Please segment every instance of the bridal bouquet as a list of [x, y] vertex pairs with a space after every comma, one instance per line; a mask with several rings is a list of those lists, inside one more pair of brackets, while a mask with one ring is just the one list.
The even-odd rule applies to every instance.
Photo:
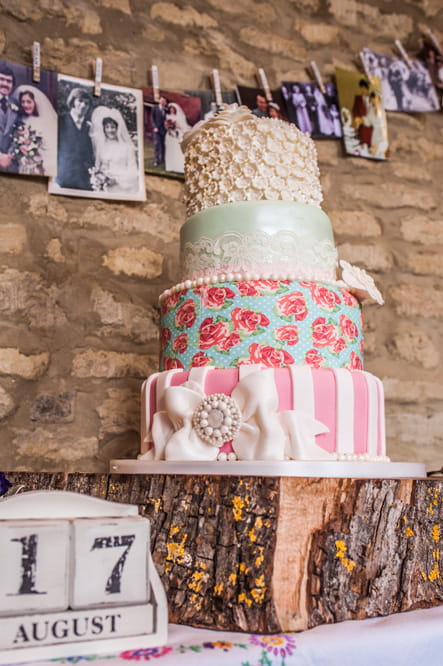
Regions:
[[93, 191], [106, 191], [111, 184], [112, 184], [112, 180], [101, 170], [97, 167], [91, 167], [88, 171], [90, 176], [90, 180]]
[[20, 173], [44, 175], [43, 158], [41, 153], [43, 145], [43, 137], [36, 130], [31, 128], [28, 124], [20, 123], [16, 127], [12, 139], [10, 151], [13, 157], [13, 161], [17, 165], [17, 169]]

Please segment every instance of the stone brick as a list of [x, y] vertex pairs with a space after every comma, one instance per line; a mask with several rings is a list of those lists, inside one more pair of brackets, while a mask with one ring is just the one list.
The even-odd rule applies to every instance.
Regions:
[[67, 25], [74, 25], [80, 28], [81, 32], [85, 34], [102, 34], [102, 28], [99, 15], [94, 11], [89, 8], [82, 6], [73, 6], [65, 8], [65, 14]]
[[413, 22], [411, 18], [403, 14], [383, 13], [376, 7], [353, 0], [328, 0], [329, 10], [339, 23], [352, 27], [357, 27], [363, 32], [371, 35], [375, 29], [378, 35], [383, 35], [390, 36], [395, 35], [400, 39], [408, 37], [413, 28]]
[[338, 25], [334, 25], [323, 23], [318, 23], [308, 22], [298, 18], [294, 21], [293, 28], [295, 33], [299, 33], [309, 44], [324, 45], [332, 44], [333, 43], [338, 44], [339, 42], [340, 29]]
[[260, 22], [270, 24], [277, 18], [277, 15], [274, 7], [271, 3], [263, 2], [256, 2], [253, 0], [244, 0], [240, 3], [236, 0], [226, 0], [222, 3], [218, 0], [207, 0], [207, 4], [211, 5], [215, 10], [225, 12], [229, 14], [235, 14], [239, 15], [244, 14], [254, 16], [254, 22]]
[[[66, 464], [79, 462], [83, 460], [90, 461], [98, 454], [98, 438], [94, 436], [80, 436], [73, 434], [70, 426], [51, 428], [37, 428], [30, 430], [18, 429], [12, 439], [11, 444], [19, 460], [26, 459], [34, 460], [33, 471], [46, 471], [46, 463], [53, 463], [59, 470], [64, 468]], [[94, 471], [92, 463], [90, 471]], [[59, 446], [62, 441], [63, 447]]]
[[[341, 148], [337, 142], [331, 141], [318, 141], [316, 145], [318, 155], [319, 165], [336, 166], [339, 162], [339, 156]], [[285, 77], [282, 77], [282, 80], [285, 80]]]
[[97, 406], [96, 410], [100, 418], [100, 430], [99, 435], [101, 439], [107, 433], [118, 434], [133, 430], [139, 433], [140, 425], [140, 394], [129, 390], [110, 389], [106, 391], [107, 397], [101, 404]]
[[0, 311], [7, 315], [21, 314], [29, 327], [40, 329], [52, 329], [65, 323], [66, 317], [57, 303], [59, 291], [56, 286], [45, 287], [37, 274], [26, 272], [21, 272], [14, 269], [6, 269], [0, 276]]
[[392, 162], [391, 169], [393, 175], [402, 180], [410, 180], [414, 181], [427, 182], [431, 181], [431, 176], [427, 167], [409, 163], [407, 162], [399, 161], [397, 162]]
[[443, 410], [438, 410], [435, 414], [423, 407], [423, 411], [418, 411], [406, 407], [403, 409], [397, 408], [393, 411], [388, 410], [386, 427], [390, 437], [394, 441], [401, 443], [414, 443], [421, 459], [425, 459], [426, 451], [427, 447], [434, 445], [443, 445]]
[[68, 221], [68, 213], [65, 207], [60, 202], [59, 198], [51, 196], [47, 193], [37, 193], [30, 196], [27, 202], [27, 210], [32, 216], [39, 217], [48, 217], [62, 224]]
[[405, 136], [404, 133], [398, 133], [400, 134], [390, 141], [390, 147], [393, 155], [402, 154], [410, 154], [418, 153], [419, 157], [422, 161], [428, 162], [437, 159], [441, 159], [443, 156], [443, 145], [438, 141], [431, 141], [422, 136], [417, 137], [415, 133], [410, 136]]
[[0, 421], [10, 414], [14, 410], [15, 406], [14, 401], [11, 395], [2, 387], [0, 387]]
[[385, 399], [391, 401], [405, 403], [414, 403], [419, 402], [426, 403], [430, 400], [443, 400], [443, 384], [435, 382], [419, 381], [401, 380], [397, 378], [389, 377], [382, 377], [384, 387]]
[[64, 393], [54, 394], [42, 393], [37, 396], [31, 405], [30, 414], [31, 421], [51, 423], [69, 423], [73, 421], [74, 415], [74, 404], [75, 394], [71, 392], [62, 392]]
[[335, 233], [341, 235], [347, 235], [366, 238], [377, 237], [381, 235], [381, 228], [375, 216], [367, 212], [356, 210], [351, 211], [343, 210], [329, 210], [328, 213], [332, 223], [333, 227]]
[[107, 254], [103, 256], [103, 265], [115, 274], [124, 274], [128, 276], [136, 276], [151, 279], [161, 275], [163, 268], [163, 256], [145, 247], [136, 248], [130, 247], [121, 247], [114, 250], [110, 250]]
[[398, 357], [404, 360], [409, 364], [416, 364], [428, 369], [436, 368], [439, 364], [440, 360], [440, 355], [431, 338], [421, 329], [408, 324], [406, 329], [395, 334], [389, 345], [389, 349]]
[[167, 32], [166, 32], [151, 24], [148, 24], [143, 30], [142, 35], [142, 39], [151, 42], [164, 42], [167, 38]]
[[182, 181], [169, 178], [163, 178], [156, 176], [152, 176], [146, 175], [146, 187], [148, 195], [152, 191], [161, 194], [162, 198], [167, 197], [181, 202], [183, 200], [184, 186]]
[[138, 306], [131, 303], [119, 302], [113, 294], [98, 287], [95, 287], [91, 295], [93, 310], [99, 315], [101, 323], [106, 325], [103, 330], [104, 335], [120, 334], [126, 336], [139, 343], [142, 343], [158, 339], [158, 316], [153, 307], [148, 304], [144, 306]]
[[443, 220], [429, 220], [427, 217], [419, 215], [413, 215], [402, 220], [400, 229], [403, 238], [408, 241], [432, 245], [443, 243]]
[[52, 238], [48, 243], [46, 247], [46, 252], [45, 256], [46, 256], [50, 259], [56, 263], [65, 263], [66, 259], [62, 251], [61, 241], [57, 238]]
[[424, 286], [403, 284], [390, 289], [390, 296], [393, 298], [396, 310], [399, 315], [408, 317], [413, 316], [421, 316], [427, 318], [437, 318], [439, 319], [443, 317], [443, 302], [442, 293], [440, 289]]
[[344, 259], [350, 263], [362, 266], [368, 270], [379, 271], [387, 271], [391, 269], [392, 265], [392, 256], [388, 249], [380, 245], [363, 245], [357, 244], [345, 243], [337, 247], [340, 259]]
[[100, 5], [107, 8], [117, 10], [131, 16], [131, 11], [130, 0], [100, 0]]
[[3, 53], [5, 49], [6, 43], [6, 37], [4, 32], [0, 30], [0, 53]]
[[398, 254], [399, 265], [404, 269], [405, 269], [416, 275], [428, 275], [443, 276], [443, 264], [441, 252], [434, 252], [412, 251], [405, 252], [400, 250], [397, 254]]
[[416, 208], [418, 201], [420, 204], [420, 208], [424, 210], [429, 210], [436, 207], [436, 202], [432, 192], [427, 190], [416, 188], [406, 184], [384, 183], [377, 185], [368, 185], [353, 182], [352, 184], [346, 184], [341, 188], [344, 198], [359, 202], [363, 201], [373, 207], [393, 208], [406, 207]]
[[2, 224], [0, 227], [0, 253], [11, 254], [18, 254], [22, 252], [26, 244], [27, 238], [25, 226], [18, 224]]
[[153, 372], [157, 371], [158, 363], [158, 359], [147, 355], [138, 355], [134, 353], [122, 353], [104, 350], [95, 350], [90, 348], [82, 350], [75, 350], [72, 366], [72, 374], [77, 377], [82, 378], [96, 377], [109, 378], [134, 377], [141, 378], [145, 378]]
[[212, 17], [205, 13], [201, 13], [189, 5], [182, 8], [170, 2], [157, 2], [152, 5], [150, 13], [152, 19], [159, 18], [163, 20], [180, 26], [189, 27], [209, 28], [217, 26], [217, 22]]
[[256, 72], [256, 65], [251, 61], [241, 55], [229, 35], [225, 35], [214, 31], [209, 31], [202, 34], [184, 39], [184, 52], [195, 58], [197, 56], [211, 57], [222, 71], [229, 69], [235, 72], [238, 81], [242, 81], [247, 77], [252, 77]]
[[26, 355], [21, 353], [18, 349], [10, 348], [0, 348], [0, 374], [7, 375], [19, 376], [25, 379], [37, 379], [45, 373], [49, 365], [50, 357], [49, 353], [45, 352], [38, 354]]
[[[437, 15], [441, 10], [441, 4], [440, 0], [423, 0], [421, 4], [427, 16], [433, 17]], [[429, 24], [425, 26], [421, 26], [423, 30], [429, 28]], [[432, 25], [434, 34], [436, 34], [433, 26]]]
[[175, 219], [165, 209], [164, 205], [155, 203], [145, 204], [141, 210], [123, 209], [119, 206], [100, 203], [86, 207], [76, 222], [82, 227], [89, 227], [93, 228], [100, 227], [112, 230], [121, 234], [139, 233], [152, 234], [167, 243], [178, 240], [179, 236], [179, 230], [184, 221], [185, 213], [183, 205], [183, 216]]
[[292, 39], [283, 38], [274, 33], [265, 32], [251, 26], [240, 29], [240, 38], [244, 43], [257, 49], [260, 49], [276, 55], [289, 57], [297, 60], [303, 60], [307, 57], [305, 49], [297, 45]]

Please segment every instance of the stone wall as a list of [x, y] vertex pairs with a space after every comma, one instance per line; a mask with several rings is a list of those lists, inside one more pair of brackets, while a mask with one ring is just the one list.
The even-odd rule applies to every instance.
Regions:
[[[147, 203], [111, 203], [47, 195], [46, 180], [0, 175], [0, 470], [105, 471], [110, 457], [135, 456], [138, 449], [139, 393], [142, 379], [157, 368], [158, 295], [178, 279], [178, 231], [184, 219], [181, 182], [147, 176]], [[108, 82], [140, 87], [146, 85], [149, 66], [157, 63], [163, 86], [172, 89], [208, 89], [210, 68], [218, 67], [225, 89], [238, 83], [253, 86], [256, 67], [263, 66], [273, 87], [285, 79], [305, 79], [307, 63], [314, 58], [326, 79], [336, 66], [355, 68], [356, 55], [365, 45], [390, 55], [396, 37], [413, 54], [422, 28], [430, 25], [439, 40], [443, 42], [443, 11], [439, 0], [357, 2], [353, 0], [222, 0], [161, 1], [133, 0], [0, 0], [0, 54], [11, 61], [30, 64], [32, 40], [41, 41], [43, 67], [86, 78], [97, 55], [104, 58], [104, 79]], [[388, 114], [392, 160], [381, 164], [344, 156], [340, 142], [317, 142], [325, 198], [324, 207], [332, 219], [341, 257], [361, 265], [373, 274], [386, 299], [386, 306], [366, 305], [366, 369], [383, 378], [386, 392], [389, 453], [394, 460], [422, 460], [432, 468], [443, 465], [443, 380], [441, 372], [443, 301], [443, 223], [440, 198], [443, 161], [443, 123], [441, 114]]]

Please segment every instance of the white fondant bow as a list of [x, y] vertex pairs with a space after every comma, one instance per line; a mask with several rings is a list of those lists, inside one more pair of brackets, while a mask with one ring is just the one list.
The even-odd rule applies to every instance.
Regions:
[[[238, 460], [281, 460], [288, 459], [308, 460], [332, 457], [327, 452], [316, 444], [314, 435], [329, 432], [328, 428], [308, 414], [298, 410], [277, 411], [279, 398], [272, 369], [265, 369], [249, 374], [239, 381], [232, 394], [241, 414], [240, 428], [231, 443]], [[206, 396], [198, 383], [190, 380], [180, 386], [168, 387], [165, 391], [165, 411], [156, 412], [153, 419], [152, 436], [155, 445], [140, 458], [147, 460], [200, 460], [210, 461], [216, 460], [219, 452], [218, 445], [213, 445], [204, 441], [193, 426], [192, 419], [195, 410]]]

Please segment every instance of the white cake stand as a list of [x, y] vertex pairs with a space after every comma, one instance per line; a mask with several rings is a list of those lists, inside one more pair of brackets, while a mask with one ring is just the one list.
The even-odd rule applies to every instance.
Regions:
[[382, 462], [342, 461], [218, 461], [213, 462], [199, 461], [151, 461], [124, 459], [110, 460], [109, 470], [111, 474], [141, 474], [148, 475], [152, 474], [199, 475], [258, 476], [350, 478], [392, 479], [403, 478], [426, 478], [426, 465], [421, 463]]

